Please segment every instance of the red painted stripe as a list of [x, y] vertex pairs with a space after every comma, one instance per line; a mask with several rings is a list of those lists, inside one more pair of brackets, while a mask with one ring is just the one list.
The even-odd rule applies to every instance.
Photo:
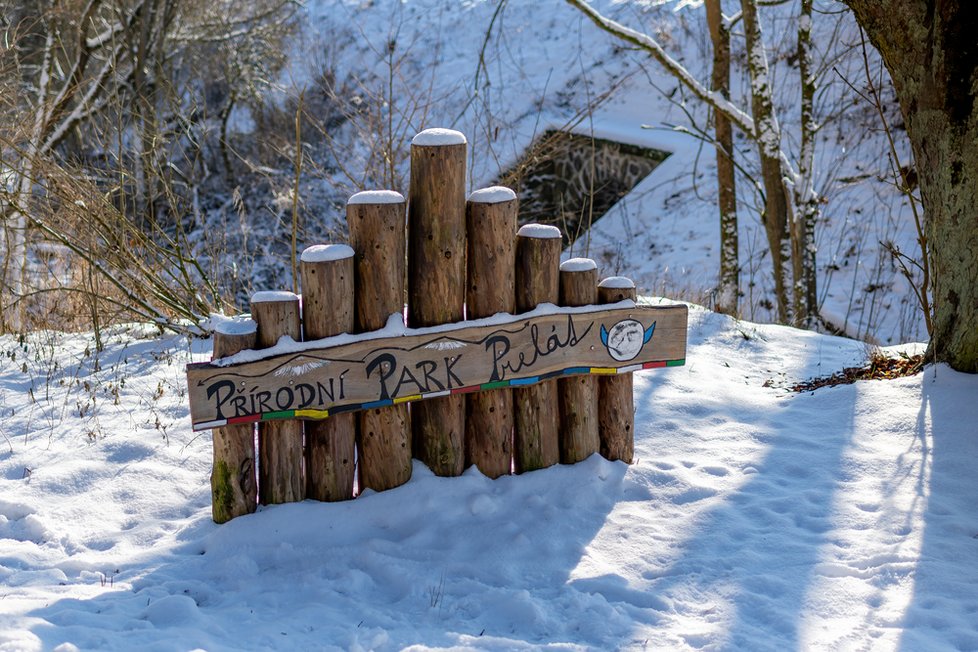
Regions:
[[461, 394], [477, 392], [481, 389], [479, 385], [465, 387], [452, 389], [451, 392], [453, 395], [457, 394]]
[[656, 362], [651, 362], [643, 364], [642, 368], [644, 369], [659, 368], [663, 368], [667, 366], [667, 361], [654, 361]]
[[250, 415], [239, 417], [229, 418], [227, 421], [228, 425], [251, 423], [258, 422], [261, 418], [261, 414], [257, 415]]

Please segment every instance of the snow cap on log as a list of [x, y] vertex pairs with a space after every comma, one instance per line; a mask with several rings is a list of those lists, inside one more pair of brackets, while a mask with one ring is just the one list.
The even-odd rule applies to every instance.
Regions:
[[630, 278], [621, 276], [612, 276], [601, 280], [598, 286], [599, 288], [618, 289], [630, 289], [635, 288], [635, 284]]
[[595, 261], [589, 258], [580, 258], [572, 258], [565, 261], [560, 264], [559, 269], [562, 272], [583, 272], [598, 269]]
[[400, 193], [392, 190], [370, 190], [356, 193], [348, 199], [347, 205], [356, 204], [385, 204], [402, 203], [406, 200]]
[[251, 298], [251, 303], [261, 303], [287, 301], [297, 301], [299, 296], [294, 293], [289, 291], [260, 291], [253, 294]]
[[327, 244], [325, 245], [313, 245], [302, 251], [300, 258], [301, 262], [314, 263], [330, 262], [352, 257], [356, 254], [351, 247], [345, 244]]
[[436, 146], [463, 145], [467, 143], [465, 136], [460, 132], [455, 130], [442, 128], [430, 128], [422, 131], [415, 136], [412, 141], [412, 145], [417, 146]]
[[257, 323], [253, 320], [247, 317], [227, 317], [223, 315], [212, 314], [208, 320], [214, 332], [219, 334], [232, 336], [237, 335], [244, 335], [256, 332], [257, 328]]
[[516, 196], [515, 192], [509, 188], [502, 186], [493, 186], [485, 188], [479, 189], [471, 193], [468, 198], [469, 202], [490, 204], [495, 203], [501, 203], [507, 201], [515, 200]]
[[556, 226], [532, 223], [524, 225], [520, 228], [517, 235], [531, 238], [548, 239], [561, 238], [561, 232]]

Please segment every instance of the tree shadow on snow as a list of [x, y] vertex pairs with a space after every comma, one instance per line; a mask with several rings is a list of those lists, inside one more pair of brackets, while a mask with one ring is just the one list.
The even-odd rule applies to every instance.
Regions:
[[[665, 500], [684, 510], [691, 501], [711, 501], [693, 516], [685, 516], [674, 548], [667, 551], [649, 550], [647, 554], [670, 557], [665, 569], [650, 576], [645, 592], [656, 597], [651, 611], [634, 633], [639, 643], [646, 634], [650, 644], [747, 650], [797, 650], [801, 641], [800, 620], [822, 548], [832, 527], [833, 501], [842, 469], [842, 461], [853, 432], [858, 389], [852, 386], [825, 389], [817, 393], [783, 396], [769, 409], [737, 405], [737, 401], [721, 397], [715, 411], [691, 395], [688, 420], [662, 422], [648, 415], [644, 420], [655, 424], [656, 433], [648, 436], [654, 451], [656, 438], [691, 438], [691, 461], [683, 459], [684, 448], [670, 452], [667, 464], [651, 459], [666, 489], [680, 478], [675, 469], [692, 469], [717, 445], [713, 454], [717, 464], [704, 468], [706, 472], [742, 479], [742, 483], [726, 493], [686, 489]], [[717, 432], [726, 425], [748, 431], [759, 459], [744, 462], [750, 456], [728, 451]], [[651, 384], [635, 402], [655, 410], [655, 393]], [[777, 391], [744, 387], [745, 392]], [[849, 415], [848, 423], [839, 423], [839, 415]]]
[[899, 626], [904, 627], [900, 647], [907, 650], [940, 649], [978, 650], [978, 571], [974, 563], [978, 549], [978, 523], [975, 506], [978, 495], [978, 475], [973, 468], [978, 457], [978, 379], [941, 365], [935, 370], [929, 367], [921, 376], [921, 403], [916, 425], [916, 431], [922, 452], [918, 464], [921, 469], [917, 490], [918, 499], [924, 502], [922, 513], [922, 543], [913, 575], [913, 595]]

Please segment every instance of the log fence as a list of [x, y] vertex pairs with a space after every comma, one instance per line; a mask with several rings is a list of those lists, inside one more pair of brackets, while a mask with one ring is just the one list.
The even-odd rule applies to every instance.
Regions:
[[409, 202], [393, 190], [355, 193], [346, 204], [350, 243], [308, 246], [300, 257], [301, 298], [290, 292], [257, 292], [251, 299], [251, 319], [228, 320], [215, 330], [213, 362], [187, 365], [193, 429], [214, 429], [213, 516], [217, 523], [254, 511], [257, 505], [312, 499], [324, 501], [348, 500], [366, 489], [387, 490], [409, 481], [414, 457], [441, 476], [458, 476], [471, 464], [491, 478], [580, 461], [595, 453], [631, 464], [635, 452], [631, 371], [684, 364], [686, 339], [686, 307], [636, 307], [634, 283], [619, 276], [598, 281], [597, 265], [587, 258], [560, 262], [561, 234], [554, 226], [526, 225], [517, 230], [517, 195], [497, 186], [464, 195], [466, 140], [460, 132], [431, 128], [412, 140]]

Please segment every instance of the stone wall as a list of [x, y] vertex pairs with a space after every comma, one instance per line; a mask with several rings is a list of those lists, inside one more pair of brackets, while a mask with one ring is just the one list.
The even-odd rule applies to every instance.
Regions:
[[565, 246], [579, 237], [613, 205], [625, 195], [667, 157], [668, 153], [616, 142], [557, 131], [548, 131], [534, 143], [520, 162], [501, 176], [499, 183], [515, 189], [520, 199], [519, 223], [537, 222], [557, 226], [563, 232]]

